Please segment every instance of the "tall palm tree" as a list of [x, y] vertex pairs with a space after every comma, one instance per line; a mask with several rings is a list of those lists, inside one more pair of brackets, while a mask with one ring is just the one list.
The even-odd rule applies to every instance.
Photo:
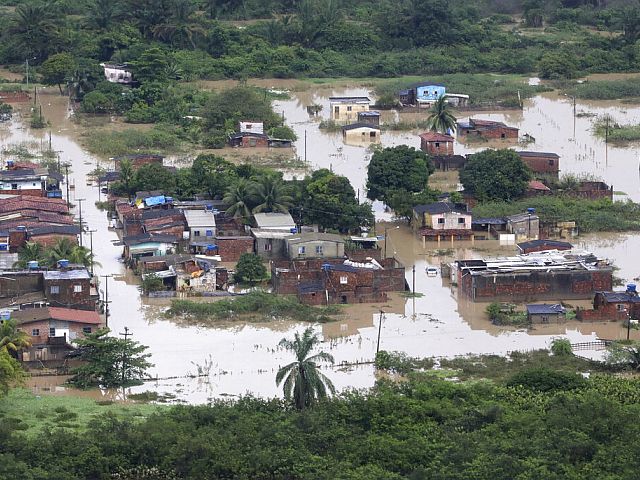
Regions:
[[11, 320], [0, 322], [0, 351], [4, 350], [10, 355], [15, 358], [17, 358], [17, 352], [22, 349], [27, 348], [31, 345], [31, 343], [29, 335], [23, 331], [18, 329], [15, 321]]
[[24, 52], [23, 58], [37, 56], [37, 62], [41, 62], [48, 56], [48, 52], [53, 51], [56, 47], [56, 38], [58, 34], [59, 19], [56, 15], [56, 10], [44, 3], [40, 2], [25, 2], [17, 6], [11, 20], [8, 30], [19, 51]]
[[282, 181], [277, 177], [273, 175], [264, 175], [259, 181], [254, 184], [253, 190], [256, 200], [257, 205], [252, 210], [253, 213], [269, 212], [277, 212], [288, 213], [288, 207], [291, 207], [292, 199], [284, 193]]
[[41, 244], [34, 242], [26, 242], [20, 249], [18, 252], [18, 260], [15, 264], [16, 267], [25, 268], [30, 261], [40, 261], [44, 260], [45, 253], [43, 248]]
[[190, 0], [177, 0], [173, 5], [172, 14], [166, 21], [153, 27], [152, 31], [155, 38], [168, 42], [177, 47], [184, 47], [189, 45], [194, 49], [196, 46], [195, 39], [206, 36], [206, 31], [202, 25], [197, 22], [194, 17], [195, 8]]
[[446, 100], [444, 96], [440, 96], [433, 105], [429, 111], [430, 114], [427, 120], [429, 129], [436, 132], [446, 133], [449, 131], [455, 131], [456, 127], [456, 117], [451, 112], [451, 106]]
[[47, 249], [45, 253], [46, 260], [48, 264], [53, 266], [60, 260], [64, 259], [72, 261], [71, 257], [73, 252], [74, 247], [76, 247], [75, 243], [65, 237], [62, 237], [52, 246]]
[[120, 0], [94, 0], [89, 6], [86, 17], [86, 21], [89, 26], [102, 30], [108, 30], [119, 20], [123, 18], [124, 14], [123, 7]]
[[280, 368], [276, 376], [276, 382], [278, 386], [283, 382], [283, 391], [286, 399], [293, 399], [295, 406], [300, 410], [310, 407], [322, 399], [328, 397], [328, 392], [335, 395], [335, 388], [331, 380], [319, 371], [317, 361], [324, 361], [334, 364], [333, 356], [323, 351], [308, 357], [311, 350], [321, 341], [309, 326], [303, 333], [301, 337], [297, 332], [293, 341], [283, 338], [278, 345], [295, 353], [296, 361]]
[[236, 218], [248, 218], [251, 214], [251, 207], [253, 195], [252, 192], [252, 184], [246, 179], [240, 178], [228, 188], [223, 198], [224, 204], [228, 206], [226, 213]]

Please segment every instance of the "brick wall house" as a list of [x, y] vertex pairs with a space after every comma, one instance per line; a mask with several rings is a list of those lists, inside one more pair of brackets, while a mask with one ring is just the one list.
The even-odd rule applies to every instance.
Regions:
[[254, 247], [254, 239], [250, 236], [219, 236], [214, 241], [218, 248], [217, 253], [224, 262], [237, 262], [243, 253], [253, 253]]
[[435, 132], [427, 132], [419, 135], [421, 142], [421, 150], [430, 155], [454, 155], [454, 139], [452, 136]]
[[463, 136], [472, 135], [489, 139], [518, 139], [519, 130], [514, 127], [510, 127], [501, 122], [486, 120], [469, 119], [467, 122], [458, 122], [457, 127], [458, 136]]
[[538, 152], [518, 151], [517, 153], [525, 164], [529, 167], [534, 174], [538, 174], [547, 177], [558, 178], [559, 174], [559, 161], [560, 157], [556, 153], [544, 152]]
[[43, 272], [43, 280], [45, 297], [52, 306], [89, 310], [94, 310], [96, 299], [91, 295], [90, 274], [86, 269], [76, 269], [78, 270], [47, 271]]

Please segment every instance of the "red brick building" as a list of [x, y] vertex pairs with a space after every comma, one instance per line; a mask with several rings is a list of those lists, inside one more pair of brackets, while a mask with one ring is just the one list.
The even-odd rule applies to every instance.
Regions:
[[44, 288], [46, 299], [53, 306], [87, 310], [95, 310], [95, 306], [97, 298], [97, 293], [92, 291], [90, 280], [90, 275], [86, 268], [81, 269], [63, 270], [55, 270], [43, 272]]
[[237, 262], [243, 253], [253, 253], [254, 247], [254, 240], [252, 236], [218, 236], [214, 242], [217, 247], [217, 252], [223, 262]]
[[428, 132], [420, 134], [421, 144], [421, 150], [430, 155], [454, 155], [454, 139], [452, 136], [436, 132]]
[[376, 263], [371, 262], [363, 263], [348, 261], [341, 259], [317, 259], [274, 262], [272, 266], [272, 282], [274, 293], [296, 295], [302, 303], [313, 305], [383, 302], [387, 300], [387, 293], [393, 291], [403, 291], [405, 287], [405, 268], [393, 258], [388, 258]]
[[562, 251], [570, 250], [574, 247], [571, 243], [562, 241], [546, 239], [538, 239], [519, 243], [517, 245], [520, 254], [526, 254], [543, 251], [555, 250]]
[[495, 121], [474, 119], [470, 118], [467, 122], [458, 122], [457, 127], [458, 136], [463, 136], [472, 135], [488, 139], [518, 139], [519, 130], [514, 127], [510, 127], [503, 123]]
[[596, 292], [593, 303], [594, 307], [592, 310], [584, 309], [577, 309], [576, 314], [577, 319], [583, 321], [615, 321], [633, 319], [640, 319], [640, 298], [637, 293], [634, 286], [629, 286], [627, 290], [623, 292], [604, 291]]
[[558, 178], [559, 174], [559, 161], [560, 157], [556, 153], [542, 152], [517, 151], [517, 153], [525, 164], [530, 168], [533, 173], [547, 177]]
[[48, 344], [51, 338], [64, 337], [66, 342], [70, 342], [87, 334], [92, 333], [99, 329], [103, 324], [102, 320], [96, 311], [51, 307], [43, 307], [23, 310], [11, 313], [11, 318], [17, 321], [19, 329], [27, 333], [31, 338], [32, 345]]

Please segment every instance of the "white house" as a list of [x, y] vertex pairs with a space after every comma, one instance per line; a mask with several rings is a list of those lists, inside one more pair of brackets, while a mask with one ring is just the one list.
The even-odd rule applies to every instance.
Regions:
[[106, 80], [113, 83], [125, 84], [129, 84], [133, 82], [133, 76], [128, 66], [121, 64], [115, 64], [101, 63], [100, 65], [103, 67]]
[[189, 238], [190, 242], [207, 242], [212, 243], [216, 233], [216, 223], [214, 214], [212, 210], [183, 210], [189, 232]]
[[291, 215], [288, 213], [271, 212], [269, 213], [258, 213], [254, 214], [254, 219], [256, 224], [256, 228], [265, 231], [281, 231], [290, 232], [296, 228], [296, 224]]

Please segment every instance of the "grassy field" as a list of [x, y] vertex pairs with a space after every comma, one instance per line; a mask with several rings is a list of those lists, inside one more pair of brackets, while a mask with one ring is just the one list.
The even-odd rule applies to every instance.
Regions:
[[83, 430], [94, 417], [109, 413], [114, 414], [123, 419], [128, 419], [132, 421], [143, 420], [151, 414], [165, 407], [151, 404], [137, 403], [115, 403], [107, 400], [99, 403], [92, 399], [66, 395], [62, 396], [54, 395], [46, 395], [38, 396], [23, 388], [11, 389], [9, 395], [0, 399], [0, 423], [11, 425], [13, 429], [24, 431], [27, 435], [36, 435], [45, 428], [63, 427]]

